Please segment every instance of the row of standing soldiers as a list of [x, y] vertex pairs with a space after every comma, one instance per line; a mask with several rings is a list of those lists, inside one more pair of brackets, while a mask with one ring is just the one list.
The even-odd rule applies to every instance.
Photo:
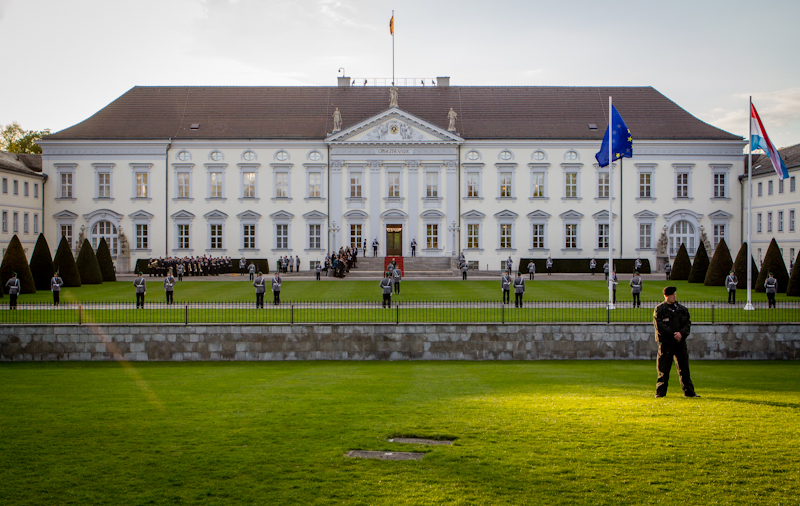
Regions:
[[186, 257], [182, 258], [174, 257], [151, 259], [148, 266], [150, 276], [165, 277], [170, 270], [175, 274], [182, 278], [183, 275], [192, 276], [203, 276], [210, 275], [231, 274], [233, 265], [231, 257], [212, 257], [204, 256], [202, 257]]

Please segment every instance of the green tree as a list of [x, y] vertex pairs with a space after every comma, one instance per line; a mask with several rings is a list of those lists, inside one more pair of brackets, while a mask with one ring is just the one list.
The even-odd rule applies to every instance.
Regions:
[[733, 262], [731, 257], [730, 252], [724, 239], [722, 239], [716, 249], [706, 274], [704, 281], [704, 286], [724, 286], [726, 278], [733, 266]]
[[35, 285], [37, 290], [50, 290], [50, 281], [54, 272], [54, 267], [50, 250], [44, 234], [40, 234], [38, 238], [30, 260], [30, 267], [33, 274]]
[[10, 152], [17, 153], [23, 153], [42, 154], [41, 148], [35, 142], [45, 136], [50, 134], [50, 130], [46, 129], [41, 131], [29, 130], [24, 130], [16, 121], [6, 126], [0, 132], [0, 149]]
[[765, 292], [764, 283], [771, 271], [778, 283], [778, 291], [784, 290], [788, 286], [789, 276], [778, 245], [777, 241], [773, 238], [769, 245], [762, 264], [760, 272], [754, 289], [758, 292]]
[[103, 280], [103, 276], [95, 253], [91, 246], [88, 239], [85, 239], [80, 249], [76, 263], [82, 284], [102, 284]]
[[0, 266], [0, 284], [4, 290], [8, 290], [5, 286], [7, 282], [12, 276], [13, 272], [17, 272], [17, 276], [20, 281], [22, 294], [35, 293], [36, 289], [35, 282], [25, 255], [24, 250], [18, 237], [14, 235], [9, 244]]
[[751, 265], [751, 272], [752, 276], [751, 283], [751, 288], [755, 287], [759, 271], [755, 262], [751, 255], [748, 255], [747, 250], [747, 243], [743, 243], [734, 262], [734, 272], [738, 279], [737, 288], [743, 289], [747, 287], [747, 264], [746, 264], [748, 256], [750, 257]]
[[800, 296], [800, 265], [798, 265], [800, 262], [800, 251], [797, 257], [794, 261], [789, 281], [787, 285], [787, 290], [786, 292], [788, 296]]
[[688, 278], [688, 283], [703, 283], [705, 279], [709, 266], [709, 258], [703, 241], [701, 241], [695, 255], [694, 261], [692, 264]]
[[682, 243], [676, 256], [673, 264], [670, 279], [675, 280], [688, 280], [692, 265], [688, 253], [684, 244]]
[[105, 282], [112, 281], [116, 281], [116, 278], [113, 261], [105, 238], [103, 237], [100, 241], [96, 254], [97, 259], [102, 275], [102, 280]]
[[63, 281], [65, 287], [81, 287], [81, 278], [69, 244], [65, 237], [62, 237], [53, 262], [55, 267]]

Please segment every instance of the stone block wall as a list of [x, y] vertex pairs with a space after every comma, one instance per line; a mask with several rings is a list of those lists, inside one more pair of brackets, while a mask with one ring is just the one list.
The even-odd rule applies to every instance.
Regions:
[[[111, 360], [147, 361], [222, 360], [457, 360], [654, 359], [657, 349], [651, 324], [439, 324], [247, 325], [94, 325], [13, 325], [0, 328], [0, 361]], [[694, 325], [688, 343], [692, 359], [765, 359], [792, 360], [800, 358], [800, 324], [744, 324], [740, 325]]]

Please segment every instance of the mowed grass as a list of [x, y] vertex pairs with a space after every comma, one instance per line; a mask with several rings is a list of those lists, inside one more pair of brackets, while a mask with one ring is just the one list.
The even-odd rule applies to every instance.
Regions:
[[[0, 427], [0, 503], [19, 505], [64, 504], [348, 504], [371, 505], [424, 504], [506, 505], [579, 504], [796, 504], [800, 491], [800, 365], [793, 362], [692, 362], [692, 376], [701, 399], [682, 399], [676, 377], [666, 399], [653, 399], [655, 368], [652, 362], [560, 362], [499, 363], [323, 362], [275, 363], [32, 363], [0, 365]], [[351, 449], [428, 452], [421, 461], [378, 461], [345, 458]], [[454, 445], [430, 447], [388, 443], [393, 435], [456, 439]]]
[[[394, 299], [401, 301], [502, 301], [499, 277], [498, 280], [407, 280], [401, 282], [401, 294]], [[378, 280], [345, 280], [330, 281], [284, 281], [281, 295], [282, 301], [335, 302], [360, 301], [376, 301], [382, 299]], [[551, 281], [540, 275], [533, 282], [526, 281], [525, 301], [600, 301], [608, 299], [608, 290], [601, 274], [597, 280], [567, 280]], [[255, 300], [254, 288], [247, 279], [232, 281], [183, 281], [175, 286], [175, 302], [247, 302]], [[129, 302], [135, 299], [132, 282], [119, 281], [73, 288], [64, 288], [61, 293], [61, 302]], [[727, 291], [722, 287], [709, 287], [684, 281], [648, 281], [644, 283], [642, 301], [662, 301], [661, 289], [669, 283], [678, 288], [678, 301], [727, 301]], [[147, 301], [163, 302], [166, 298], [159, 278], [148, 278]], [[53, 300], [50, 291], [40, 291], [35, 294], [20, 295], [19, 302], [47, 302]], [[631, 298], [627, 279], [622, 279], [618, 288], [618, 301], [628, 302]], [[788, 297], [784, 294], [777, 294], [777, 301], [800, 301], [797, 297]], [[753, 291], [753, 301], [766, 301], [766, 294]], [[739, 290], [736, 297], [740, 301], [746, 300], [746, 290]], [[271, 293], [267, 293], [267, 299], [271, 299]], [[7, 304], [8, 298], [0, 300]]]

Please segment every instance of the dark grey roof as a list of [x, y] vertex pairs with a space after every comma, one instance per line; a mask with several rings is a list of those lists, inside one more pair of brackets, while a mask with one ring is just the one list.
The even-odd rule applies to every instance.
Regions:
[[[334, 107], [340, 108], [344, 129], [388, 109], [389, 92], [387, 87], [357, 87], [135, 87], [85, 121], [47, 137], [54, 139], [323, 139], [331, 132]], [[741, 140], [741, 138], [699, 120], [651, 87], [404, 87], [399, 89], [399, 105], [401, 109], [442, 128], [447, 128], [447, 114], [451, 106], [458, 114], [456, 125], [458, 134], [467, 139], [548, 139], [601, 140], [605, 130], [609, 94], [636, 139], [693, 140]], [[200, 124], [200, 129], [190, 129], [191, 124]], [[598, 125], [597, 130], [590, 130], [588, 124]]]
[[0, 151], [0, 168], [23, 174], [32, 176], [43, 177], [42, 171], [41, 155], [35, 154], [22, 154], [12, 153], [4, 151]]
[[[800, 144], [783, 148], [778, 150], [781, 157], [788, 170], [800, 168]], [[753, 173], [754, 176], [771, 173], [776, 174], [770, 159], [766, 154], [753, 154], [753, 166], [758, 168]], [[745, 164], [744, 175], [748, 174], [748, 163], [749, 157], [745, 154]]]

